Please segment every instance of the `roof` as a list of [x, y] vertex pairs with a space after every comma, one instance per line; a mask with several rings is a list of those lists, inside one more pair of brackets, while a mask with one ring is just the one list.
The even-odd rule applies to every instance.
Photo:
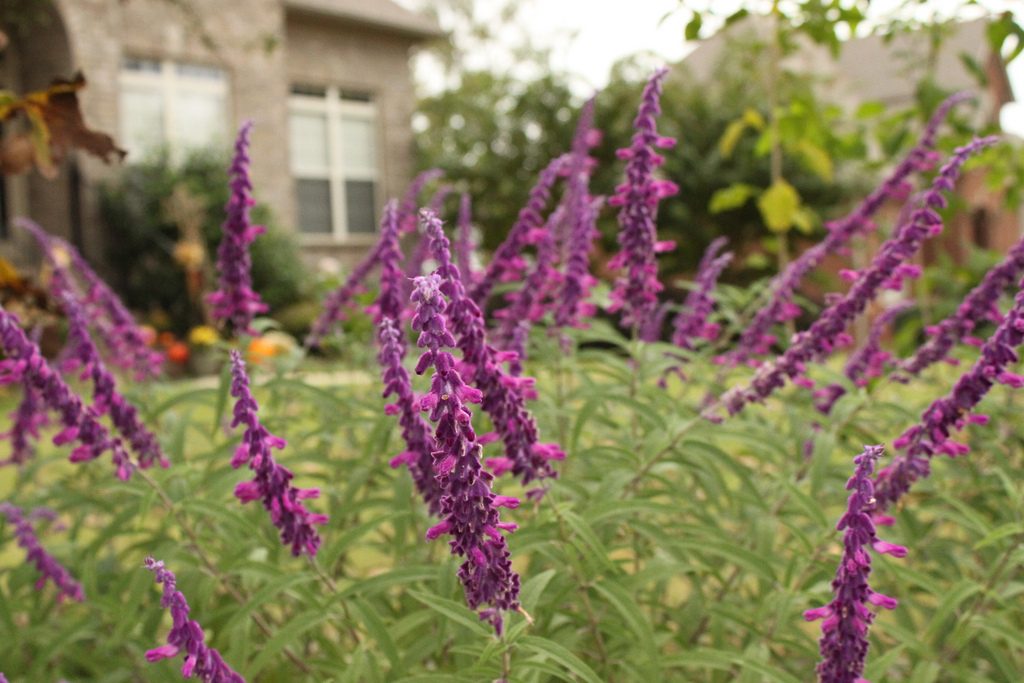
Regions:
[[389, 0], [283, 0], [285, 9], [327, 16], [353, 23], [401, 34], [421, 40], [442, 37], [444, 34], [434, 20], [424, 15], [408, 10]]
[[[806, 42], [797, 53], [786, 58], [788, 68], [829, 77], [833, 80], [833, 93], [844, 99], [860, 101], [881, 101], [888, 104], [901, 105], [910, 102], [914, 95], [912, 84], [919, 82], [926, 73], [930, 49], [929, 36], [925, 31], [897, 34], [888, 42], [881, 36], [872, 35], [843, 42], [838, 59], [833, 60], [825, 48]], [[981, 94], [982, 88], [963, 62], [962, 57], [966, 55], [996, 80], [994, 109], [1013, 99], [1004, 65], [992, 68], [993, 53], [986, 38], [986, 18], [947, 26], [942, 46], [936, 57], [934, 72], [941, 87], [950, 90], [966, 90]], [[690, 74], [699, 81], [712, 80], [718, 66], [733, 42], [766, 37], [771, 29], [770, 19], [753, 15], [703, 41], [683, 62]]]

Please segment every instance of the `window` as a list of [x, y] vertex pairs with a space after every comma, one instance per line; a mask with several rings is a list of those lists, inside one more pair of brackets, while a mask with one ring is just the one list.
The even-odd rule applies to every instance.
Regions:
[[376, 203], [378, 179], [376, 109], [368, 94], [350, 92], [331, 87], [323, 88], [295, 86], [290, 99], [290, 146], [291, 168], [294, 179], [299, 232], [308, 236], [320, 236], [336, 240], [349, 240], [376, 233]]
[[203, 65], [135, 58], [126, 58], [122, 63], [120, 75], [120, 141], [129, 151], [131, 158], [140, 159], [164, 147], [168, 148], [173, 158], [178, 158], [188, 151], [225, 143], [227, 139], [227, 79], [224, 70]]

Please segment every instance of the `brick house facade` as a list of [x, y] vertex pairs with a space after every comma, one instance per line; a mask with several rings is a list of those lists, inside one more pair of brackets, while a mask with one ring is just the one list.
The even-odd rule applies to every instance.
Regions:
[[[373, 241], [377, 215], [386, 198], [401, 193], [412, 172], [412, 115], [415, 103], [408, 63], [411, 51], [424, 41], [441, 36], [436, 24], [387, 0], [249, 0], [244, 3], [198, 0], [182, 3], [163, 0], [32, 0], [31, 6], [41, 15], [8, 31], [12, 41], [0, 62], [0, 84], [19, 93], [45, 87], [52, 78], [82, 70], [89, 82], [79, 99], [88, 125], [113, 135], [129, 152], [127, 163], [162, 145], [173, 153], [209, 144], [227, 145], [241, 120], [253, 118], [252, 171], [258, 201], [268, 204], [281, 224], [296, 231], [307, 255], [333, 256], [345, 261], [355, 258]], [[119, 170], [81, 153], [65, 161], [57, 180], [46, 180], [33, 173], [5, 179], [2, 198], [6, 216], [29, 215], [51, 231], [77, 242], [90, 259], [102, 260], [104, 235], [98, 216], [97, 186]], [[3, 252], [17, 259], [26, 253], [26, 240], [5, 230], [0, 236]]]

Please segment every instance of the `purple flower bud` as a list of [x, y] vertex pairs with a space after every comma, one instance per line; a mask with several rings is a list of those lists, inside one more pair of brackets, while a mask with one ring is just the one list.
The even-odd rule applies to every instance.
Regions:
[[266, 312], [268, 308], [257, 293], [252, 290], [250, 245], [266, 228], [252, 224], [249, 215], [251, 206], [255, 203], [252, 197], [252, 185], [249, 174], [249, 160], [248, 152], [252, 121], [245, 121], [239, 130], [235, 145], [235, 156], [229, 169], [231, 193], [226, 208], [227, 217], [222, 227], [223, 233], [218, 252], [219, 289], [208, 296], [212, 317], [221, 324], [229, 324], [235, 333], [255, 334], [251, 324], [255, 315]]
[[16, 317], [0, 307], [0, 347], [6, 355], [6, 359], [0, 361], [0, 385], [17, 381], [36, 390], [46, 408], [57, 413], [62, 430], [52, 439], [57, 446], [78, 439], [79, 445], [71, 452], [70, 461], [77, 462], [95, 459], [107, 450], [111, 451], [116, 468], [117, 476], [122, 479], [129, 478], [133, 465], [120, 440], [110, 436], [108, 431], [97, 419], [99, 413], [93, 408], [86, 409], [81, 400], [66, 384], [46, 361], [39, 349], [24, 333], [18, 325]]
[[663, 163], [663, 158], [652, 150], [656, 147], [663, 148], [674, 144], [674, 140], [657, 135], [655, 118], [659, 114], [662, 82], [668, 70], [663, 68], [658, 70], [647, 83], [634, 124], [635, 131], [631, 146], [627, 151], [626, 182], [619, 185], [609, 204], [621, 207], [619, 214], [620, 229], [618, 239], [621, 250], [608, 264], [613, 268], [624, 268], [625, 272], [616, 281], [611, 294], [612, 302], [609, 311], [623, 311], [622, 323], [638, 332], [654, 313], [657, 306], [657, 295], [663, 288], [657, 277], [657, 236], [656, 213], [659, 200], [676, 193], [678, 189], [673, 183], [656, 180], [652, 172]]
[[876, 616], [866, 608], [867, 603], [893, 610], [897, 605], [897, 600], [871, 590], [868, 580], [871, 572], [871, 558], [868, 548], [902, 558], [906, 553], [906, 548], [878, 540], [871, 514], [875, 509], [875, 498], [871, 478], [875, 462], [883, 454], [882, 446], [866, 446], [864, 452], [855, 458], [856, 470], [845, 487], [851, 491], [846, 512], [840, 519], [836, 529], [844, 532], [843, 541], [844, 551], [832, 584], [834, 599], [826, 606], [805, 611], [804, 617], [806, 621], [822, 620], [822, 636], [819, 642], [822, 659], [817, 668], [821, 683], [863, 683], [862, 675], [869, 645], [867, 631]]
[[[825, 224], [828, 232], [823, 241], [804, 252], [775, 277], [768, 286], [772, 296], [767, 305], [761, 308], [744, 331], [736, 348], [728, 356], [732, 364], [742, 363], [752, 356], [767, 353], [768, 347], [764, 342], [765, 336], [774, 324], [794, 317], [785, 313], [785, 309], [793, 305], [792, 298], [802, 279], [829, 255], [841, 250], [854, 237], [874, 229], [872, 217], [889, 199], [905, 200], [909, 193], [908, 177], [914, 172], [931, 167], [935, 154], [933, 150], [939, 128], [953, 106], [971, 97], [968, 93], [959, 93], [948, 98], [935, 111], [918, 143], [880, 186], [863, 200], [854, 212], [839, 220]], [[952, 179], [939, 177], [936, 181], [936, 188], [946, 191], [952, 190]], [[907, 222], [901, 218], [898, 225]]]
[[444, 314], [449, 305], [444, 300], [441, 277], [435, 274], [415, 278], [413, 298], [417, 305], [412, 327], [420, 333], [418, 345], [425, 349], [416, 370], [420, 373], [434, 367], [430, 391], [422, 402], [423, 408], [430, 411], [430, 419], [436, 423], [434, 461], [435, 476], [442, 492], [440, 503], [441, 522], [427, 531], [428, 541], [446, 534], [451, 536], [450, 546], [453, 554], [465, 558], [458, 572], [470, 608], [476, 610], [483, 606], [479, 616], [491, 623], [500, 636], [503, 629], [502, 611], [519, 609], [519, 576], [512, 568], [507, 544], [499, 529], [510, 529], [500, 522], [498, 506], [513, 507], [512, 499], [495, 496], [491, 489], [492, 476], [481, 467], [481, 448], [471, 424], [471, 413], [466, 406], [467, 401], [479, 400], [480, 394], [465, 384], [456, 368], [454, 358], [445, 348], [452, 346], [453, 339], [446, 329]]
[[312, 513], [302, 504], [302, 500], [316, 498], [319, 494], [318, 489], [299, 489], [290, 484], [293, 474], [274, 460], [271, 449], [282, 449], [286, 444], [285, 440], [270, 434], [259, 421], [257, 403], [251, 393], [244, 362], [237, 350], [231, 350], [232, 374], [231, 395], [236, 399], [231, 426], [246, 425], [243, 439], [231, 462], [234, 469], [246, 462], [254, 473], [253, 480], [239, 484], [234, 493], [243, 503], [259, 499], [270, 514], [272, 523], [279, 529], [282, 542], [291, 546], [292, 555], [297, 556], [304, 551], [311, 557], [316, 555], [321, 540], [313, 526], [327, 523], [327, 515]]
[[444, 176], [442, 169], [434, 168], [419, 173], [410, 183], [398, 209], [399, 235], [410, 234], [416, 230], [418, 223], [419, 196], [427, 184]]
[[160, 605], [170, 610], [172, 618], [172, 628], [167, 637], [167, 644], [150, 650], [145, 655], [148, 662], [154, 662], [173, 657], [184, 651], [185, 657], [182, 667], [182, 676], [189, 679], [194, 675], [205, 683], [245, 683], [244, 678], [227, 665], [218, 651], [206, 645], [204, 632], [197, 622], [189, 618], [190, 609], [185, 597], [177, 588], [175, 575], [165, 567], [163, 562], [147, 556], [144, 566], [154, 573], [156, 582], [164, 587]]
[[0, 503], [0, 514], [4, 515], [13, 528], [13, 532], [19, 546], [26, 551], [26, 558], [35, 565], [41, 576], [34, 587], [40, 591], [48, 578], [59, 590], [58, 600], [62, 600], [66, 597], [79, 602], [84, 601], [84, 594], [81, 586], [62, 565], [44, 550], [39, 541], [34, 530], [21, 509], [6, 501]]

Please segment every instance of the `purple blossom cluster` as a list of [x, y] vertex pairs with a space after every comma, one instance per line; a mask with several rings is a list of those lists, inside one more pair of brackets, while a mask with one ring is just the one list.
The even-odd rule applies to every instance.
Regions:
[[53, 438], [54, 445], [62, 445], [76, 440], [80, 443], [71, 451], [70, 460], [75, 463], [95, 459], [110, 449], [119, 479], [129, 479], [133, 466], [120, 440], [111, 436], [106, 428], [97, 419], [99, 414], [94, 407], [86, 408], [81, 400], [67, 385], [56, 371], [47, 363], [38, 346], [29, 339], [19, 325], [16, 317], [0, 306], [0, 346], [7, 357], [0, 362], [0, 385], [19, 382], [39, 393], [43, 407], [57, 414], [62, 429]]
[[582, 107], [576, 129], [569, 159], [565, 165], [566, 187], [563, 202], [565, 219], [559, 223], [568, 225], [564, 248], [565, 256], [565, 268], [554, 316], [555, 328], [580, 327], [596, 312], [596, 307], [588, 301], [591, 289], [597, 282], [589, 270], [590, 254], [599, 235], [595, 222], [604, 199], [590, 195], [589, 185], [595, 162], [589, 154], [590, 149], [598, 144], [601, 136], [593, 124], [595, 99], [591, 98]]
[[456, 246], [457, 262], [464, 281], [470, 286], [475, 282], [477, 276], [473, 269], [472, 262], [473, 255], [477, 248], [473, 235], [472, 211], [471, 196], [464, 191], [460, 197], [459, 209], [457, 220], [457, 237]]
[[[109, 351], [110, 362], [121, 368], [133, 371], [137, 380], [159, 377], [162, 363], [162, 355], [149, 348], [147, 337], [121, 300], [95, 272], [77, 249], [66, 241], [47, 233], [37, 224], [25, 218], [18, 218], [14, 223], [30, 234], [36, 241], [52, 271], [52, 294], [58, 299], [65, 295], [71, 296], [88, 310], [88, 318]], [[84, 281], [85, 292], [76, 284], [74, 273]]]
[[364, 283], [370, 272], [378, 265], [380, 258], [380, 242], [355, 267], [342, 285], [331, 292], [324, 299], [323, 309], [311, 327], [311, 330], [305, 341], [306, 348], [318, 348], [326, 337], [330, 334], [333, 328], [345, 320], [347, 309], [351, 307], [357, 294], [364, 291]]
[[80, 602], [84, 600], [84, 593], [81, 586], [62, 565], [45, 550], [40, 543], [32, 526], [21, 509], [8, 502], [0, 502], [0, 512], [13, 528], [13, 533], [19, 546], [25, 550], [27, 560], [33, 563], [41, 576], [34, 587], [40, 591], [49, 579], [59, 590], [58, 601], [67, 598]]
[[69, 354], [61, 368], [66, 372], [80, 370], [82, 378], [89, 378], [93, 385], [93, 399], [92, 410], [99, 415], [108, 413], [115, 428], [129, 444], [137, 457], [138, 467], [145, 469], [157, 464], [165, 468], [170, 464], [156, 437], [142, 421], [136, 408], [118, 391], [115, 378], [108, 370], [100, 357], [97, 347], [89, 335], [86, 313], [70, 295], [65, 295], [62, 302], [69, 325], [68, 342]]
[[253, 480], [238, 483], [234, 495], [243, 503], [259, 500], [270, 514], [272, 523], [279, 529], [282, 542], [291, 546], [291, 553], [296, 556], [305, 551], [310, 557], [315, 556], [320, 544], [320, 538], [314, 526], [328, 522], [327, 515], [311, 513], [301, 501], [319, 497], [319, 489], [299, 489], [291, 484], [293, 474], [274, 460], [271, 449], [283, 449], [287, 441], [268, 432], [258, 419], [258, 405], [251, 393], [244, 362], [237, 350], [231, 350], [232, 375], [231, 394], [236, 400], [231, 427], [246, 426], [243, 438], [231, 461], [233, 469], [247, 463], [254, 474]]
[[700, 339], [710, 341], [717, 338], [720, 328], [716, 323], [712, 323], [707, 320], [715, 307], [713, 292], [721, 274], [733, 259], [733, 252], [719, 253], [726, 243], [726, 239], [722, 236], [712, 241], [703, 255], [699, 265], [693, 288], [688, 294], [682, 309], [674, 319], [672, 343], [684, 349], [693, 349], [695, 340]]
[[559, 206], [551, 215], [544, 228], [534, 230], [527, 238], [527, 243], [535, 246], [536, 254], [533, 265], [519, 289], [506, 295], [508, 306], [493, 313], [499, 324], [495, 336], [500, 347], [515, 355], [509, 358], [510, 374], [518, 377], [523, 373], [522, 361], [526, 359], [529, 333], [533, 324], [541, 320], [549, 308], [549, 298], [559, 287], [561, 276], [555, 265], [557, 250], [554, 227], [565, 212]]
[[805, 611], [804, 618], [808, 621], [823, 620], [820, 647], [822, 659], [817, 668], [820, 683], [867, 683], [862, 675], [869, 645], [867, 633], [875, 614], [868, 609], [869, 604], [892, 610], [898, 605], [895, 599], [877, 592], [870, 587], [871, 557], [869, 550], [895, 557], [904, 557], [908, 551], [904, 547], [878, 540], [872, 516], [876, 503], [871, 477], [875, 463], [883, 452], [882, 446], [866, 446], [864, 452], [853, 460], [857, 468], [845, 486], [850, 492], [846, 511], [838, 522], [837, 529], [843, 532], [843, 555], [832, 583], [834, 598], [828, 605]]
[[1003, 260], [987, 272], [981, 282], [961, 302], [954, 314], [926, 330], [930, 338], [911, 357], [900, 364], [894, 379], [905, 381], [911, 376], [916, 375], [932, 364], [947, 358], [950, 350], [960, 341], [976, 341], [969, 337], [977, 325], [986, 320], [999, 324], [1003, 319], [997, 305], [999, 298], [1006, 289], [1024, 274], [1024, 239], [1020, 239]]
[[458, 572], [470, 608], [476, 610], [483, 606], [480, 617], [492, 624], [499, 636], [503, 630], [503, 611], [519, 609], [520, 576], [511, 568], [510, 553], [502, 531], [513, 532], [517, 525], [500, 520], [499, 507], [516, 508], [520, 502], [514, 498], [495, 495], [490, 486], [493, 476], [481, 467], [481, 447], [471, 424], [472, 414], [465, 405], [482, 401], [482, 393], [465, 383], [456, 367], [455, 359], [446, 349], [455, 346], [455, 339], [446, 327], [445, 314], [449, 306], [442, 291], [444, 282], [438, 274], [416, 277], [412, 298], [416, 305], [412, 326], [419, 334], [418, 344], [424, 351], [415, 367], [418, 375], [433, 367], [430, 392], [423, 397], [421, 405], [436, 425], [433, 470], [443, 493], [440, 502], [440, 522], [427, 532], [428, 541], [443, 535], [451, 535], [450, 546], [453, 554], [465, 558]]
[[[903, 452], [891, 464], [879, 472], [875, 483], [880, 511], [897, 502], [917, 480], [929, 476], [931, 458], [938, 453], [953, 457], [966, 454], [968, 446], [950, 439], [952, 430], [961, 430], [967, 423], [986, 423], [987, 417], [980, 415], [972, 415], [971, 411], [997, 382], [1015, 388], [1024, 387], [1024, 377], [1008, 369], [1020, 359], [1016, 350], [1024, 341], [1024, 291], [1019, 291], [1011, 308], [993, 334], [983, 345], [979, 357], [972, 367], [960, 377], [948, 394], [932, 402], [923, 412], [919, 423], [908, 428], [892, 445]], [[1017, 287], [1024, 288], [1024, 280]]]
[[156, 583], [163, 586], [161, 604], [165, 609], [169, 609], [172, 617], [172, 627], [168, 635], [166, 644], [145, 652], [147, 661], [154, 662], [173, 657], [184, 651], [185, 656], [181, 671], [183, 678], [196, 677], [204, 683], [245, 683], [245, 679], [225, 663], [219, 652], [205, 643], [205, 635], [201, 626], [190, 617], [190, 609], [185, 597], [177, 588], [175, 575], [165, 567], [163, 562], [147, 556], [144, 567], [154, 573]]
[[[483, 394], [482, 407], [491, 418], [496, 434], [505, 445], [505, 456], [488, 460], [488, 465], [497, 476], [510, 470], [526, 484], [556, 476], [550, 461], [564, 459], [564, 452], [556, 444], [540, 443], [536, 422], [525, 406], [525, 399], [533, 394], [534, 378], [515, 377], [503, 371], [500, 363], [513, 355], [500, 353], [487, 343], [484, 320], [479, 307], [467, 294], [457, 266], [452, 262], [449, 243], [440, 219], [428, 209], [421, 214], [425, 233], [430, 240], [433, 258], [439, 266], [435, 272], [440, 277], [442, 290], [451, 301], [445, 312], [452, 330], [458, 337], [458, 347], [462, 353], [462, 371]], [[542, 495], [542, 490], [536, 489], [531, 495]]]
[[634, 133], [631, 146], [617, 151], [618, 157], [627, 161], [626, 181], [618, 186], [608, 204], [620, 207], [618, 240], [622, 250], [608, 262], [609, 267], [625, 269], [612, 290], [610, 311], [622, 311], [622, 323], [639, 333], [656, 311], [658, 293], [664, 288], [658, 279], [656, 254], [674, 248], [674, 241], [657, 241], [655, 213], [660, 200], [678, 193], [678, 187], [670, 181], [655, 179], [654, 170], [665, 162], [654, 148], [669, 148], [675, 145], [675, 139], [657, 135], [656, 118], [659, 113], [662, 84], [668, 69], [660, 69], [651, 78], [645, 87], [638, 113], [634, 121]]
[[526, 266], [522, 253], [535, 229], [543, 228], [545, 221], [543, 214], [550, 200], [552, 190], [562, 172], [567, 160], [564, 155], [552, 160], [541, 172], [535, 185], [530, 191], [526, 205], [520, 211], [515, 222], [504, 241], [495, 251], [487, 267], [470, 291], [470, 298], [479, 305], [483, 304], [497, 283], [518, 279]]
[[[738, 387], [727, 392], [719, 401], [731, 414], [739, 413], [748, 403], [761, 401], [785, 384], [786, 378], [803, 378], [806, 363], [823, 358], [831, 352], [851, 321], [865, 309], [883, 287], [895, 285], [894, 279], [898, 279], [906, 272], [900, 269], [917, 251], [925, 239], [941, 232], [943, 224], [938, 211], [947, 205], [943, 193], [952, 190], [966, 160], [976, 152], [994, 143], [996, 137], [979, 138], [957, 149], [954, 154], [939, 171], [930, 190], [923, 195], [918, 209], [913, 212], [909, 221], [900, 226], [893, 237], [884, 243], [867, 268], [860, 272], [847, 293], [836, 298], [822, 313], [809, 329], [794, 336], [791, 346], [774, 361], [761, 366], [748, 387]], [[714, 405], [704, 412], [707, 417], [714, 419], [718, 405]]]
[[[844, 375], [856, 386], [865, 387], [870, 379], [881, 376], [892, 357], [891, 353], [881, 348], [882, 337], [892, 322], [910, 307], [910, 303], [902, 303], [888, 309], [876, 317], [872, 323], [865, 343], [850, 355], [844, 368]], [[814, 398], [816, 408], [825, 415], [829, 414], [836, 401], [845, 394], [846, 390], [841, 384], [835, 383], [815, 391]]]
[[252, 322], [255, 315], [266, 312], [268, 308], [257, 293], [252, 289], [250, 244], [266, 230], [263, 226], [253, 225], [250, 218], [250, 208], [255, 202], [252, 196], [252, 184], [249, 172], [249, 140], [252, 128], [252, 121], [247, 121], [240, 127], [235, 144], [235, 155], [229, 168], [231, 193], [226, 208], [226, 219], [222, 226], [223, 234], [218, 250], [217, 264], [219, 276], [219, 289], [208, 296], [212, 317], [220, 323], [230, 325], [234, 332], [255, 335]]
[[9, 439], [11, 443], [11, 454], [8, 459], [0, 461], [0, 465], [21, 465], [29, 461], [34, 453], [33, 441], [39, 439], [40, 434], [39, 430], [48, 424], [49, 422], [40, 394], [30, 382], [21, 381], [22, 397], [16, 409], [10, 414], [11, 426], [8, 431], [0, 435], [0, 439]]
[[770, 300], [757, 313], [742, 333], [740, 341], [726, 358], [731, 363], [742, 363], [755, 356], [765, 354], [776, 339], [770, 332], [773, 324], [785, 322], [798, 316], [801, 311], [792, 299], [801, 281], [830, 254], [845, 252], [848, 244], [854, 237], [874, 230], [873, 216], [889, 200], [905, 201], [913, 188], [907, 179], [914, 173], [930, 170], [939, 158], [934, 149], [940, 126], [954, 106], [970, 98], [969, 93], [958, 93], [948, 98], [936, 109], [918, 143], [896, 167], [882, 184], [866, 197], [852, 213], [843, 218], [826, 224], [827, 233], [824, 240], [805, 251], [769, 282]]

